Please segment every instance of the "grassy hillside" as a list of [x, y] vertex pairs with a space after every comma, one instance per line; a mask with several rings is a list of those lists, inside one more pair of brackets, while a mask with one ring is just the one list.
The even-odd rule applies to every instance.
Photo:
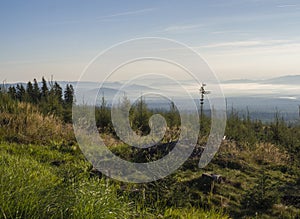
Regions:
[[[204, 118], [202, 134], [199, 139], [195, 152], [181, 168], [166, 178], [147, 184], [138, 184], [122, 183], [107, 178], [95, 169], [86, 161], [75, 140], [71, 125], [63, 120], [64, 116], [42, 111], [39, 105], [21, 101], [14, 101], [8, 95], [0, 94], [0, 218], [295, 218], [300, 217], [300, 126], [296, 124], [286, 124], [277, 112], [272, 123], [266, 124], [259, 121], [251, 121], [249, 117], [241, 118], [233, 110], [228, 120], [226, 131], [227, 140], [223, 141], [220, 149], [211, 163], [203, 169], [198, 169], [198, 162], [209, 131], [209, 118]], [[104, 106], [95, 113], [104, 123], [99, 123], [99, 131], [112, 152], [124, 159], [135, 162], [144, 162], [150, 159], [144, 150], [133, 149], [119, 140], [113, 131], [108, 117], [110, 109]], [[161, 113], [168, 119], [168, 125], [172, 125], [165, 136], [164, 143], [153, 148], [155, 160], [172, 148], [166, 141], [176, 141], [179, 132], [176, 109], [170, 111]], [[146, 121], [151, 113], [144, 106], [142, 115], [136, 108], [132, 115], [138, 121]], [[145, 133], [150, 129], [144, 124]], [[136, 122], [136, 128], [141, 125]]]
[[[69, 151], [58, 149], [53, 146], [13, 144], [1, 143], [0, 148], [0, 173], [1, 179], [0, 196], [1, 218], [123, 218], [229, 218], [223, 214], [229, 215], [234, 218], [250, 218], [257, 215], [263, 218], [296, 218], [300, 214], [298, 201], [293, 198], [300, 194], [299, 183], [295, 169], [288, 167], [289, 157], [287, 153], [278, 149], [273, 144], [258, 145], [254, 151], [242, 147], [235, 142], [224, 142], [219, 152], [211, 164], [204, 169], [197, 169], [197, 159], [190, 159], [180, 170], [166, 178], [149, 184], [127, 184], [108, 179], [96, 172], [84, 158], [79, 151], [71, 149]], [[203, 173], [221, 174], [222, 178], [220, 182], [214, 181], [203, 177]]]
[[122, 189], [120, 184], [105, 178], [101, 178], [97, 174], [93, 174], [92, 168], [89, 163], [85, 161], [81, 154], [73, 151], [66, 152], [62, 152], [53, 147], [34, 145], [10, 144], [1, 143], [0, 146], [0, 178], [1, 182], [0, 187], [0, 218], [111, 218], [228, 218], [213, 210], [206, 211], [192, 207], [180, 208], [172, 207], [155, 209], [158, 202], [152, 206], [146, 207], [145, 201], [132, 197], [131, 190], [126, 190]]

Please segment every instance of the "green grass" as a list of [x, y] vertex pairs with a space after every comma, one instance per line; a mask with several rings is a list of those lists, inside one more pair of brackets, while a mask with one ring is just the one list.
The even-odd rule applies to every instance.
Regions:
[[4, 218], [38, 218], [41, 212], [47, 212], [47, 206], [52, 206], [46, 201], [50, 199], [53, 192], [52, 188], [57, 187], [60, 183], [61, 180], [46, 166], [41, 164], [34, 160], [27, 157], [13, 156], [3, 151], [0, 156], [1, 157], [0, 162], [1, 167], [0, 171], [1, 179], [0, 193], [1, 203], [1, 213]]
[[[0, 174], [1, 178], [0, 189], [0, 218], [115, 218], [119, 215], [124, 218], [129, 218], [129, 213], [131, 209], [129, 204], [123, 201], [123, 197], [117, 195], [117, 186], [112, 184], [108, 184], [104, 179], [90, 178], [87, 171], [89, 164], [80, 159], [76, 159], [69, 154], [62, 154], [55, 150], [42, 146], [25, 146], [0, 144]], [[61, 160], [66, 158], [65, 163], [58, 167], [50, 164], [55, 160]]]
[[202, 210], [201, 208], [168, 206], [164, 194], [160, 194], [156, 198], [157, 192], [153, 187], [144, 191], [144, 199], [142, 189], [139, 193], [131, 192], [133, 187], [146, 187], [142, 184], [126, 184], [127, 189], [120, 189], [121, 184], [112, 180], [91, 176], [90, 171], [92, 167], [78, 151], [70, 150], [59, 150], [53, 146], [25, 145], [0, 143], [0, 218], [87, 218], [154, 218], [229, 218], [221, 212], [216, 210]]
[[201, 218], [214, 219], [229, 219], [229, 216], [224, 216], [224, 214], [215, 210], [204, 211], [204, 210], [196, 208], [190, 208], [176, 209], [170, 208], [166, 210], [164, 214], [164, 218], [177, 219], [197, 219]]
[[[225, 140], [211, 163], [203, 169], [198, 168], [199, 157], [195, 156], [188, 160], [179, 170], [167, 177], [152, 183], [140, 184], [121, 183], [96, 174], [92, 174], [92, 166], [85, 160], [76, 143], [71, 124], [65, 124], [57, 117], [47, 113], [41, 114], [41, 109], [28, 103], [12, 101], [8, 96], [0, 93], [0, 143], [0, 175], [0, 218], [142, 218], [230, 218], [262, 218], [300, 218], [300, 173], [299, 169], [300, 163], [300, 125], [290, 126], [279, 119], [278, 114], [273, 123], [269, 124], [242, 119], [234, 111], [228, 119], [226, 134], [229, 140]], [[142, 162], [159, 159], [162, 152], [168, 152], [168, 150], [158, 150], [157, 156], [148, 157], [147, 150], [135, 150], [116, 139], [108, 127], [107, 132], [100, 134], [108, 147], [118, 156], [132, 162]], [[220, 183], [209, 181], [202, 176], [203, 173], [210, 173], [219, 174], [226, 179]], [[164, 141], [178, 138], [177, 129], [167, 131]], [[206, 117], [204, 133], [209, 134], [209, 119]], [[208, 136], [204, 134], [199, 141], [200, 145], [204, 145]]]
[[[92, 167], [76, 147], [69, 147], [54, 144], [50, 146], [15, 144], [1, 143], [0, 151], [0, 218], [150, 218], [229, 218], [228, 214], [234, 218], [294, 218], [300, 215], [300, 210], [294, 205], [286, 206], [282, 200], [284, 194], [297, 195], [300, 191], [294, 169], [288, 166], [289, 162], [285, 157], [285, 153], [270, 149], [271, 154], [265, 153], [264, 157], [260, 158], [252, 154], [257, 153], [257, 149], [247, 149], [236, 150], [232, 144], [222, 147], [212, 162], [204, 169], [197, 169], [197, 160], [190, 160], [180, 169], [168, 177], [152, 183], [142, 184], [131, 184], [121, 183], [104, 177], [100, 178], [91, 174]], [[206, 172], [220, 174], [226, 178], [225, 182], [206, 185], [201, 178], [202, 173]], [[260, 185], [262, 174], [267, 177], [264, 196], [259, 195], [262, 190]], [[267, 208], [261, 209], [254, 207], [271, 198], [272, 202]], [[115, 150], [127, 154], [126, 148], [115, 145]], [[271, 158], [279, 160], [274, 164]], [[227, 147], [231, 147], [229, 151]]]

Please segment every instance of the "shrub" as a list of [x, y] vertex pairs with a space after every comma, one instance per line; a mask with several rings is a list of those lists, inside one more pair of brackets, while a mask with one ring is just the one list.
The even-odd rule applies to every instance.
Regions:
[[27, 103], [17, 103], [6, 107], [6, 111], [0, 111], [0, 125], [0, 139], [11, 142], [24, 143], [45, 144], [49, 144], [55, 141], [61, 141], [74, 142], [73, 131], [71, 125], [67, 124], [63, 124], [59, 119], [52, 115], [42, 115], [37, 108]]
[[263, 172], [256, 182], [256, 185], [247, 192], [244, 199], [242, 201], [243, 208], [250, 213], [261, 212], [265, 212], [267, 211], [278, 201], [279, 197], [278, 190], [272, 185], [270, 180], [268, 176]]

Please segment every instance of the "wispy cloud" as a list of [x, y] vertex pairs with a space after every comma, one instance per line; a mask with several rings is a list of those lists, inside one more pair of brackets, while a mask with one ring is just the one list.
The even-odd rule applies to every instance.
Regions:
[[249, 35], [247, 34], [249, 33], [235, 30], [218, 30], [220, 31], [216, 30], [218, 31], [212, 31], [208, 33], [216, 35], [223, 34], [233, 34], [238, 35], [236, 34], [241, 35]]
[[231, 33], [233, 32], [227, 31], [214, 31], [210, 33], [213, 34], [220, 34]]
[[[110, 17], [111, 18], [115, 18], [125, 16], [129, 16], [143, 14], [156, 10], [156, 8], [146, 8], [144, 9], [129, 11], [122, 12], [108, 15], [106, 15], [92, 19], [95, 20], [97, 22], [107, 21], [111, 21]], [[68, 20], [56, 22], [54, 22], [50, 23], [56, 25], [60, 24], [64, 25], [65, 24], [71, 24], [86, 23], [92, 21], [89, 19], [84, 19], [82, 20]]]
[[101, 19], [104, 18], [111, 18], [125, 16], [133, 15], [137, 15], [146, 13], [151, 12], [157, 9], [155, 8], [147, 8], [143, 9], [130, 11], [127, 11], [113, 14], [100, 17]]
[[195, 29], [199, 29], [197, 28], [204, 26], [201, 24], [193, 24], [189, 25], [178, 25], [170, 26], [164, 29], [165, 32], [174, 32], [183, 31]]
[[[213, 47], [217, 50], [210, 50], [211, 48], [204, 52], [205, 54], [214, 58], [219, 57], [227, 57], [225, 58], [234, 57], [245, 57], [249, 56], [256, 57], [261, 57], [267, 55], [275, 60], [276, 57], [282, 57], [281, 61], [287, 63], [292, 63], [296, 61], [296, 55], [300, 53], [300, 42], [286, 41], [286, 43], [282, 42], [283, 43], [272, 44], [268, 43], [262, 44], [256, 44], [255, 46], [251, 46], [221, 47]], [[203, 51], [201, 46], [196, 47], [192, 47], [196, 50]], [[268, 68], [272, 68], [269, 65]]]
[[297, 7], [297, 5], [295, 4], [286, 4], [282, 5], [277, 5], [278, 8], [282, 8], [293, 7]]
[[248, 47], [263, 46], [276, 45], [284, 43], [288, 43], [291, 41], [287, 40], [250, 40], [246, 41], [233, 41], [229, 42], [215, 43], [202, 46], [199, 47], [204, 48], [212, 48], [229, 47]]

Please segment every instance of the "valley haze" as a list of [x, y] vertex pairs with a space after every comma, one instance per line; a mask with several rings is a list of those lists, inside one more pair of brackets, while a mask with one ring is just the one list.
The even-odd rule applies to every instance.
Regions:
[[[289, 75], [285, 76], [261, 80], [252, 80], [244, 79], [221, 81], [220, 84], [227, 102], [227, 108], [228, 114], [233, 109], [243, 113], [249, 112], [253, 119], [259, 119], [265, 121], [271, 121], [274, 117], [275, 112], [279, 112], [283, 117], [289, 121], [296, 121], [299, 117], [300, 93], [300, 75]], [[108, 105], [111, 105], [113, 98], [118, 92], [122, 92], [133, 102], [138, 96], [145, 95], [145, 100], [150, 108], [158, 107], [167, 109], [171, 101], [155, 95], [147, 95], [147, 93], [164, 93], [168, 92], [173, 94], [172, 99], [189, 104], [184, 98], [182, 93], [178, 92], [177, 88], [178, 84], [168, 80], [157, 80], [157, 77], [146, 81], [140, 80], [130, 84], [124, 90], [120, 89], [127, 81], [107, 81], [102, 84], [102, 82], [94, 82], [88, 81], [80, 83], [85, 96], [76, 99], [76, 103], [94, 104], [94, 100], [90, 97], [97, 95], [97, 100], [96, 105], [100, 103], [102, 97], [104, 96]], [[190, 92], [196, 103], [199, 105], [199, 91], [200, 85], [192, 81], [180, 81], [181, 85]], [[57, 81], [63, 88], [68, 84], [72, 84], [76, 91], [77, 81]], [[211, 109], [208, 103], [209, 95], [207, 95], [205, 106], [205, 110]], [[204, 82], [207, 84], [206, 89], [209, 90], [210, 86], [210, 82]], [[19, 83], [10, 83], [5, 86], [14, 86]], [[25, 87], [27, 83], [22, 83]]]

